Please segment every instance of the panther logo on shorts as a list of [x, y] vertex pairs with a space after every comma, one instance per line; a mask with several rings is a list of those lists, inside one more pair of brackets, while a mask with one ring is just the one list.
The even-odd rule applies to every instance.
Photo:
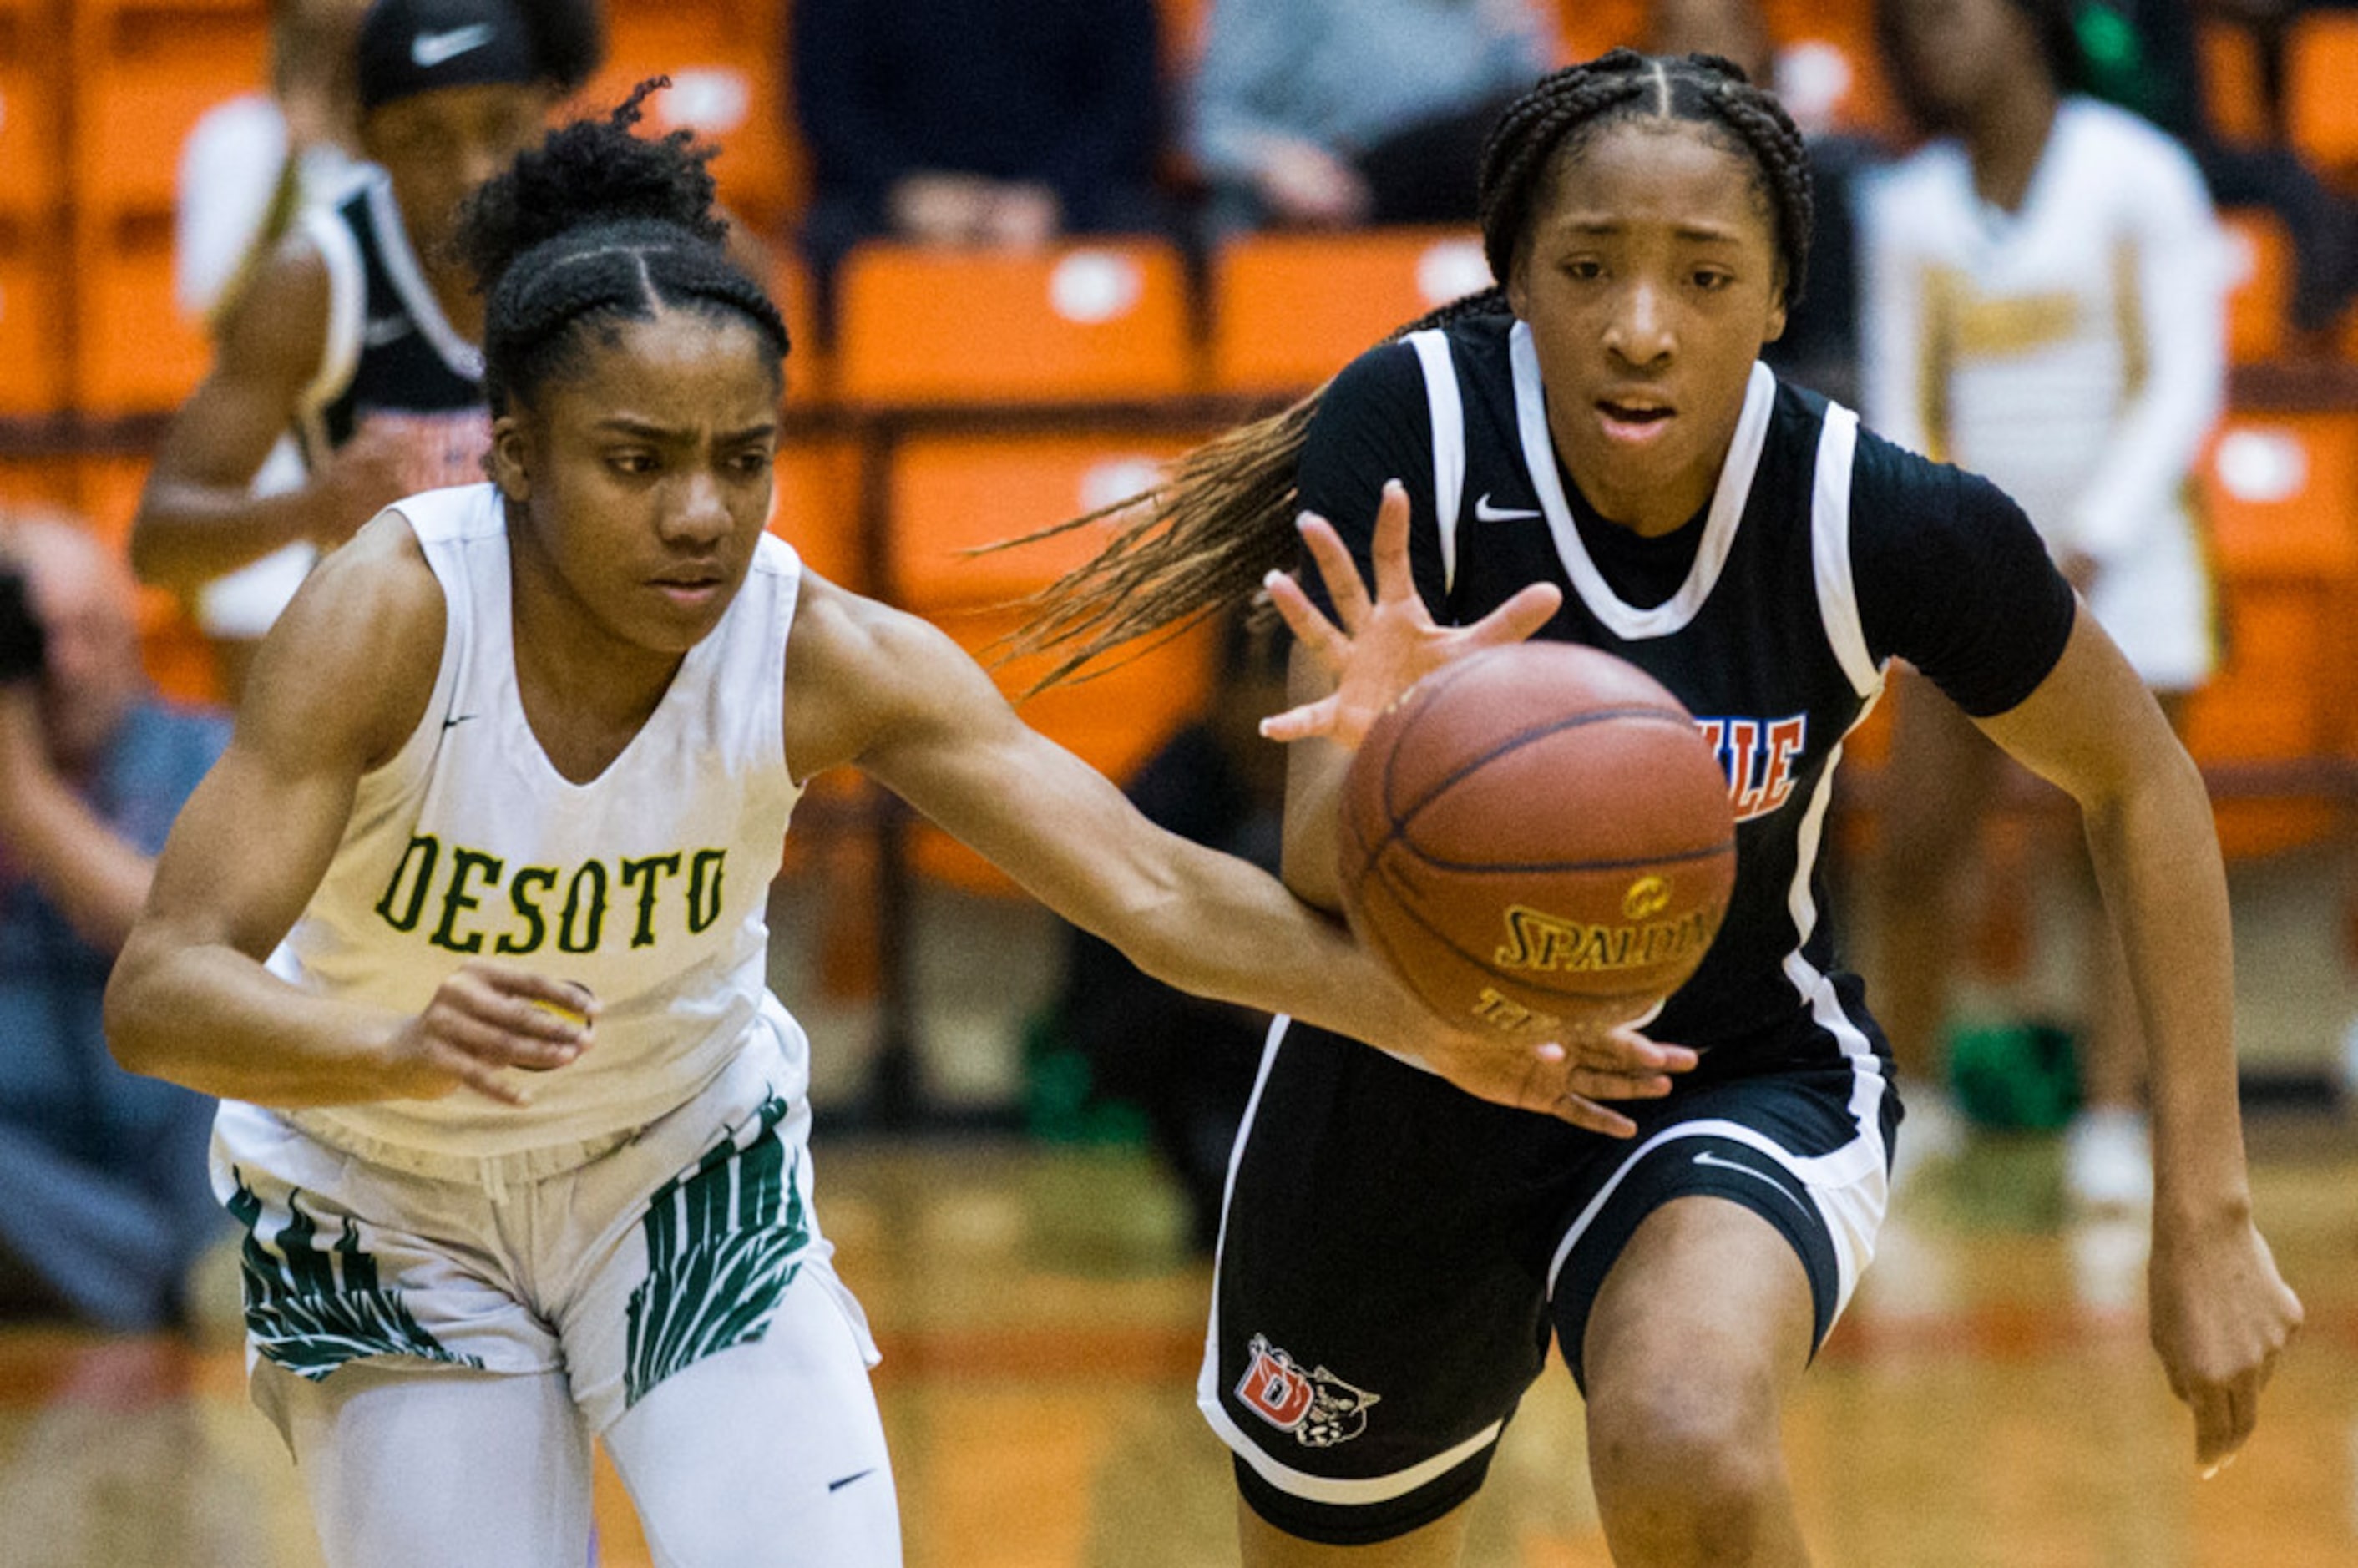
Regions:
[[1380, 1396], [1348, 1385], [1322, 1366], [1305, 1373], [1286, 1351], [1271, 1346], [1264, 1336], [1255, 1335], [1249, 1342], [1248, 1366], [1234, 1391], [1244, 1406], [1280, 1430], [1290, 1432], [1304, 1447], [1331, 1447], [1357, 1436], [1366, 1429], [1368, 1408], [1379, 1401]]

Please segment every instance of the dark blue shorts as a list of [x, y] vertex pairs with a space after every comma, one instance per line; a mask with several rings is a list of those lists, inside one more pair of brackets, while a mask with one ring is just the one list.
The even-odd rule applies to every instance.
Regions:
[[1344, 1546], [1393, 1539], [1443, 1516], [1479, 1489], [1498, 1439], [1553, 1339], [1577, 1379], [1587, 1314], [1605, 1277], [1644, 1217], [1673, 1198], [1710, 1193], [1758, 1213], [1786, 1237], [1809, 1272], [1821, 1341], [1849, 1298], [1881, 1220], [1897, 1105], [1882, 1057], [1821, 1053], [1764, 1071], [1720, 1070], [1716, 1052], [1669, 1098], [1619, 1106], [1640, 1128], [1635, 1140], [1615, 1140], [1473, 1098], [1436, 1076], [1350, 1041], [1281, 1021], [1271, 1037], [1232, 1164], [1199, 1406], [1233, 1453], [1242, 1495], [1274, 1527], [1303, 1539]]

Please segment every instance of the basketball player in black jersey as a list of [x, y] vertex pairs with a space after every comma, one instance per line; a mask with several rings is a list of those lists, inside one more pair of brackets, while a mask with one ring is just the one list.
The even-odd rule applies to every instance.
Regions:
[[[2201, 779], [2143, 687], [2051, 564], [2020, 510], [1986, 481], [1907, 454], [1756, 362], [1804, 282], [1812, 197], [1801, 140], [1779, 105], [1722, 59], [1616, 53], [1547, 77], [1506, 113], [1483, 157], [1479, 211], [1496, 289], [1361, 357], [1306, 404], [1194, 454], [1119, 549], [1061, 584], [1033, 637], [1078, 659], [1267, 583], [1298, 636], [1294, 708], [1263, 729], [1295, 744], [1290, 769], [1285, 876], [1304, 899], [1335, 908], [1335, 798], [1348, 749], [1408, 684], [1466, 651], [1469, 623], [1486, 615], [1623, 655], [1678, 693], [1719, 749], [1738, 816], [1738, 876], [1727, 921], [1703, 968], [1647, 1030], [1703, 1053], [1667, 1098], [1627, 1107], [1637, 1138], [1618, 1143], [1476, 1102], [1413, 1067], [1280, 1022], [1234, 1159], [1199, 1404], [1236, 1455], [1247, 1564], [1450, 1564], [1503, 1424], [1554, 1340], [1586, 1395], [1592, 1479], [1611, 1552], [1624, 1565], [1805, 1562], [1779, 1444], [1779, 1410], [1873, 1252], [1899, 1110], [1888, 1053], [1827, 929], [1817, 861], [1834, 764], [1894, 655], [1909, 658], [2010, 752], [2078, 799], [2149, 1023], [2158, 1184], [2151, 1274], [2152, 1334], [2172, 1387], [2194, 1410], [2198, 1464], [2214, 1468], [2249, 1436], [2261, 1388], [2301, 1315], [2253, 1223], [2236, 1099], [2224, 881]], [[1334, 618], [1276, 567], [1293, 556], [1295, 508]]]
[[[143, 579], [185, 593], [291, 545], [331, 549], [390, 502], [424, 489], [478, 479], [490, 429], [481, 390], [481, 299], [449, 249], [460, 200], [541, 135], [549, 108], [593, 70], [601, 47], [587, 0], [376, 0], [362, 21], [356, 48], [360, 150], [375, 168], [331, 211], [308, 213], [260, 268], [221, 330], [215, 366], [167, 428], [133, 526], [132, 562]], [[300, 441], [306, 476], [293, 489], [257, 494], [254, 482], [276, 442], [292, 430]], [[224, 649], [233, 693], [250, 647]]]

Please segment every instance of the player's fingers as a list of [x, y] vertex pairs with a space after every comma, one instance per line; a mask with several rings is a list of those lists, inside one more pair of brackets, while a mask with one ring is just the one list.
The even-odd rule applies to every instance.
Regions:
[[1585, 1130], [1617, 1139], [1629, 1139], [1638, 1131], [1635, 1123], [1625, 1116], [1583, 1097], [1569, 1092], [1559, 1094], [1546, 1109], [1559, 1119]]
[[529, 1106], [531, 1095], [522, 1087], [502, 1077], [495, 1068], [474, 1055], [439, 1042], [429, 1047], [429, 1059], [437, 1069], [462, 1086], [497, 1102], [516, 1107]]
[[1467, 630], [1467, 642], [1480, 648], [1524, 642], [1546, 625], [1562, 605], [1562, 590], [1555, 584], [1543, 582], [1528, 585]]
[[2217, 1466], [2239, 1446], [2251, 1429], [2248, 1421], [2239, 1427], [2235, 1399], [2226, 1384], [2199, 1381], [2189, 1390], [2186, 1397], [2195, 1420], [2197, 1465], [2214, 1472]]
[[1297, 580], [1287, 573], [1272, 571], [1264, 578], [1264, 587], [1279, 614], [1303, 646], [1330, 672], [1339, 672], [1345, 665], [1350, 645], [1348, 637], [1314, 604]]
[[1396, 479], [1387, 481], [1381, 493], [1373, 536], [1373, 557], [1377, 602], [1382, 604], [1409, 601], [1417, 599], [1409, 561], [1410, 503], [1404, 486]]
[[1618, 1028], [1585, 1042], [1581, 1059], [1590, 1067], [1611, 1071], [1678, 1073], [1691, 1070], [1699, 1061], [1699, 1054], [1693, 1048], [1658, 1042], [1632, 1028]]
[[1647, 1099], [1665, 1098], [1672, 1091], [1672, 1080], [1666, 1075], [1576, 1069], [1566, 1076], [1566, 1086], [1569, 1090], [1592, 1099]]
[[1264, 738], [1282, 742], [1298, 741], [1330, 734], [1334, 730], [1340, 710], [1339, 698], [1331, 695], [1315, 702], [1269, 716], [1260, 721], [1260, 731]]
[[1373, 609], [1357, 566], [1330, 523], [1318, 514], [1304, 511], [1297, 518], [1297, 527], [1317, 568], [1342, 626], [1354, 633], [1366, 622]]

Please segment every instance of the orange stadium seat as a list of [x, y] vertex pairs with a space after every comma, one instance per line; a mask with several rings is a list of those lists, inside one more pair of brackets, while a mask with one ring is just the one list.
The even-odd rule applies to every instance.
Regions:
[[1015, 402], [1157, 398], [1185, 392], [1193, 377], [1188, 308], [1182, 261], [1174, 246], [1157, 239], [1130, 238], [1077, 242], [1038, 255], [981, 254], [880, 243], [860, 245], [845, 260], [838, 280], [836, 391], [846, 402], [879, 404], [995, 400]]
[[0, 225], [0, 416], [37, 416], [59, 411], [68, 401], [69, 337], [62, 249], [49, 232], [28, 222], [11, 221]]
[[[2188, 721], [2188, 743], [2200, 762], [2213, 768], [2347, 757], [2358, 732], [2352, 717], [2358, 692], [2358, 633], [2351, 623], [2358, 577], [2358, 415], [2235, 416], [2222, 429], [2199, 475], [2220, 573], [2224, 655], [2219, 674], [2195, 698]], [[2286, 799], [2221, 799], [2218, 809], [2223, 843], [2234, 854], [2268, 853], [2313, 840], [2335, 828], [2335, 806], [2328, 800], [2296, 794]]]
[[916, 609], [1002, 605], [1035, 590], [1098, 549], [1109, 535], [1101, 524], [1041, 544], [978, 557], [968, 552], [1125, 499], [1155, 481], [1163, 464], [1193, 444], [1179, 437], [1130, 438], [1093, 435], [915, 437], [899, 446], [891, 474], [890, 535], [891, 591], [896, 602]]
[[72, 168], [77, 203], [86, 211], [168, 213], [173, 210], [179, 149], [195, 120], [216, 103], [265, 86], [268, 49], [266, 6], [251, 3], [233, 5], [164, 5], [128, 8], [100, 4], [76, 7], [72, 67], [74, 141]]
[[[1178, 726], [1203, 709], [1210, 689], [1212, 642], [1208, 633], [1200, 629], [1098, 676], [1054, 689], [1020, 705], [1024, 720], [1118, 782], [1127, 779]], [[911, 863], [921, 874], [972, 892], [1008, 894], [1017, 891], [1010, 881], [973, 852], [931, 826], [921, 824], [909, 841]], [[1014, 626], [1013, 617], [960, 615], [941, 622], [962, 644], [988, 663], [992, 643]], [[1002, 689], [1019, 694], [1028, 683], [1028, 665], [994, 673]]]
[[665, 5], [617, 5], [611, 11], [607, 62], [577, 98], [577, 109], [600, 112], [623, 99], [644, 79], [668, 75], [672, 85], [655, 94], [648, 104], [647, 127], [664, 132], [688, 127], [721, 149], [711, 167], [722, 200], [756, 229], [773, 232], [804, 198], [805, 168], [785, 103], [783, 22], [775, 6], [740, 0], [668, 0]]
[[766, 285], [784, 320], [790, 338], [790, 354], [785, 365], [787, 406], [798, 407], [826, 403], [832, 397], [833, 369], [830, 357], [825, 352], [818, 327], [813, 287], [805, 270], [784, 245], [766, 242], [772, 262]]
[[1556, 7], [1558, 38], [1562, 59], [1570, 63], [1588, 59], [1617, 47], [1638, 48], [1644, 38], [1646, 16], [1646, 0], [1559, 0]]
[[64, 50], [64, 31], [44, 6], [0, 5], [0, 217], [48, 220], [63, 194], [64, 104], [57, 61]]
[[861, 449], [856, 441], [842, 438], [804, 438], [784, 442], [777, 454], [774, 509], [768, 527], [790, 542], [810, 568], [835, 583], [861, 591], [869, 575], [860, 534]]
[[2358, 166], [2358, 13], [2327, 9], [2299, 16], [2288, 29], [2286, 46], [2285, 115], [2288, 137], [2297, 150], [2326, 167]]
[[[139, 624], [143, 659], [151, 680], [164, 696], [184, 702], [218, 703], [224, 699], [219, 671], [211, 648], [177, 599], [160, 589], [144, 588], [139, 590]], [[130, 525], [148, 470], [146, 458], [100, 457], [83, 460], [80, 488], [82, 513], [94, 532], [118, 553], [126, 552]]]
[[1214, 259], [1209, 379], [1217, 391], [1261, 395], [1308, 392], [1398, 328], [1452, 298], [1480, 290], [1491, 280], [1477, 235], [1455, 229], [1401, 228], [1328, 235], [1268, 233], [1242, 236], [1223, 246]]
[[168, 222], [160, 216], [118, 221], [102, 213], [85, 213], [75, 224], [74, 279], [78, 326], [74, 358], [74, 399], [84, 413], [101, 416], [167, 411], [178, 406], [211, 368], [212, 348], [200, 323], [182, 315], [174, 296], [172, 238]]
[[2237, 208], [2223, 210], [2220, 215], [2231, 251], [2231, 284], [2227, 304], [2230, 360], [2238, 365], [2266, 361], [2277, 355], [2284, 345], [2292, 284], [2292, 254], [2288, 237], [2281, 221], [2262, 209]]
[[2204, 110], [2213, 129], [2229, 141], [2262, 143], [2272, 136], [2271, 115], [2264, 87], [2263, 66], [2257, 41], [2250, 29], [2217, 19], [2204, 19], [2198, 23], [2200, 84]]

